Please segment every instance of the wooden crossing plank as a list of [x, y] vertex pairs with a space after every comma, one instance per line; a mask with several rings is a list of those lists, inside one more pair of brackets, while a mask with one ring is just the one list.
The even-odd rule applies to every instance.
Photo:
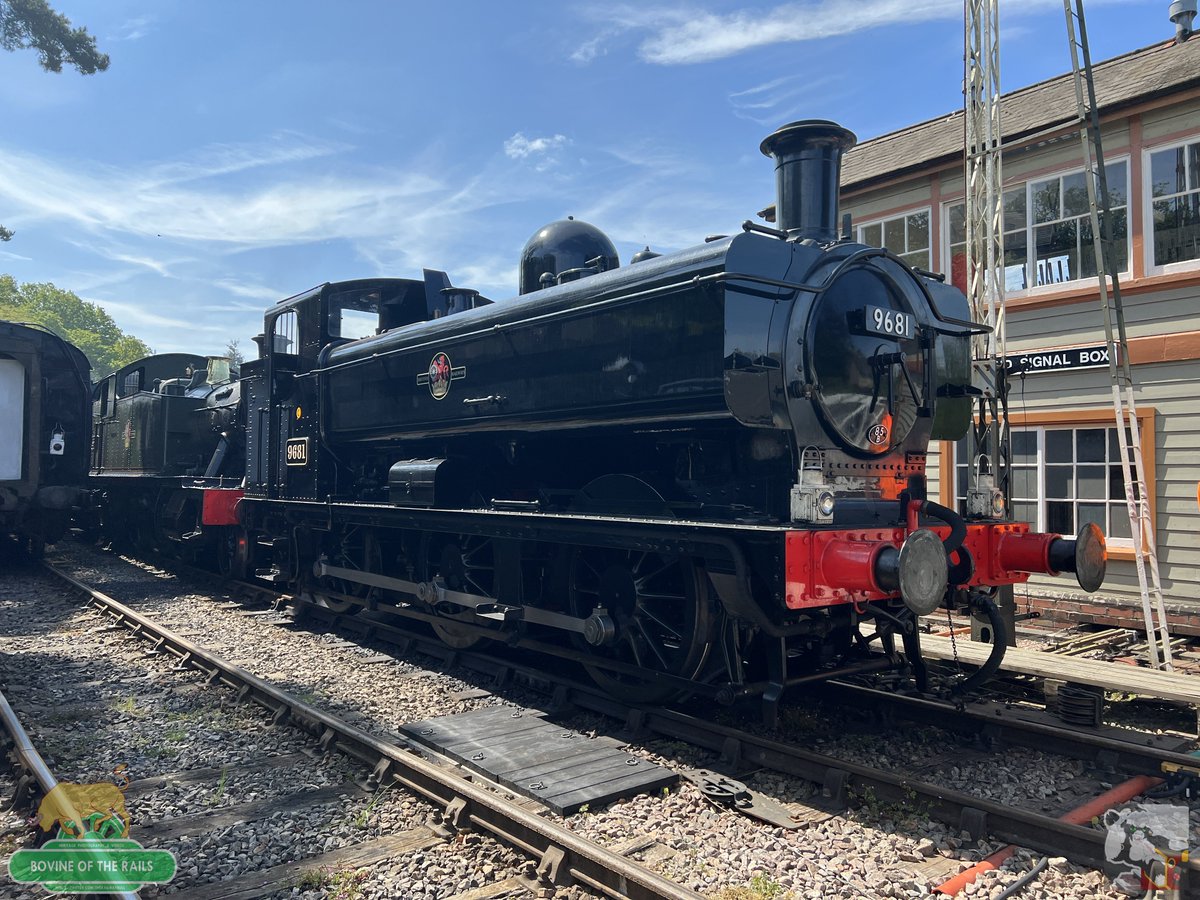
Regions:
[[529, 886], [518, 877], [514, 876], [501, 881], [495, 882], [455, 895], [447, 900], [499, 900], [506, 897], [526, 896], [530, 895]]
[[569, 753], [565, 753], [561, 747], [554, 745], [545, 748], [529, 747], [518, 750], [518, 752], [506, 751], [504, 757], [493, 760], [492, 767], [496, 775], [520, 778], [529, 773], [522, 771], [532, 767], [535, 774], [538, 770], [545, 772], [553, 769], [555, 762], [569, 760], [579, 763], [587, 761], [596, 753], [611, 757], [611, 751], [618, 748], [614, 746], [615, 742], [603, 742], [599, 740], [584, 745], [572, 746]]
[[439, 717], [402, 726], [402, 732], [514, 791], [543, 802], [558, 814], [569, 815], [584, 805], [601, 804], [675, 783], [678, 776], [670, 770], [620, 751], [624, 744], [607, 736], [591, 738], [544, 720], [540, 711], [516, 710], [509, 707], [491, 707], [452, 716]]
[[[1009, 647], [1005, 655], [1002, 670], [1093, 685], [1134, 694], [1200, 706], [1200, 678], [1177, 673], [1152, 670], [1103, 661], [1060, 656], [1041, 651]], [[958, 659], [964, 663], [976, 666], [982, 665], [990, 652], [989, 644], [960, 639], [956, 643]], [[929, 635], [921, 635], [922, 654], [940, 660], [954, 660], [955, 654], [950, 639]]]
[[305, 872], [326, 870], [332, 872], [357, 869], [434, 846], [444, 841], [428, 829], [421, 827], [403, 833], [384, 836], [364, 843], [250, 873], [225, 881], [200, 885], [171, 894], [172, 900], [254, 900], [293, 888]]
[[243, 775], [267, 771], [274, 768], [292, 768], [312, 761], [312, 756], [299, 750], [298, 752], [278, 756], [264, 757], [249, 763], [233, 764], [226, 766], [191, 769], [140, 778], [127, 785], [123, 792], [127, 801], [146, 795], [169, 785], [207, 783], [217, 785], [225, 777], [227, 784], [234, 784]]
[[[588, 784], [578, 781], [564, 787], [564, 791], [548, 796], [545, 801], [552, 808], [569, 809], [575, 811], [586, 805], [604, 805], [617, 800], [643, 793], [654, 793], [677, 782], [676, 773], [651, 763], [644, 763], [641, 771], [625, 769], [623, 774], [612, 767], [601, 773], [594, 773]], [[608, 780], [599, 781], [595, 776], [601, 774], [613, 775]]]
[[492, 696], [492, 692], [488, 690], [480, 688], [469, 688], [462, 690], [453, 691], [448, 693], [449, 699], [458, 700], [477, 699]]
[[179, 837], [198, 834], [268, 817], [276, 812], [302, 809], [338, 800], [344, 797], [366, 796], [367, 791], [353, 782], [345, 782], [312, 790], [299, 792], [275, 798], [223, 807], [190, 816], [152, 823], [139, 823], [155, 846], [161, 846]]

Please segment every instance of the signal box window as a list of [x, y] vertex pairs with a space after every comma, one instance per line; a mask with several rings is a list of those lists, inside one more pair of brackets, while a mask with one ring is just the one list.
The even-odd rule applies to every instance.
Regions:
[[[1096, 277], [1097, 269], [1089, 211], [1088, 191], [1084, 173], [1081, 171], [1032, 183], [1030, 187], [1030, 204], [1032, 208], [1032, 239], [1035, 259], [1034, 284], [1043, 285]], [[1125, 272], [1128, 265], [1127, 164], [1123, 161], [1106, 165], [1110, 207], [1113, 218], [1112, 230], [1114, 259], [1113, 264], [1118, 272]]]
[[[1024, 290], [1028, 286], [1026, 275], [1028, 257], [1027, 242], [1026, 186], [1022, 185], [1004, 192], [1004, 274], [1006, 291]], [[965, 203], [958, 203], [948, 207], [949, 260], [949, 275], [951, 282], [963, 292], [967, 294]]]
[[911, 266], [927, 270], [930, 266], [930, 235], [929, 210], [902, 215], [859, 226], [858, 231], [859, 241], [870, 246], [885, 248], [899, 256]]
[[[1131, 532], [1127, 509], [1116, 426], [1072, 428], [1037, 427], [1012, 430], [1011, 510], [1014, 519], [1028, 522], [1040, 531], [1073, 535], [1086, 523], [1094, 523], [1102, 529], [1113, 546], [1131, 547]], [[956, 444], [955, 456], [956, 486], [959, 510], [964, 512], [968, 481], [968, 462], [966, 440]]]
[[1158, 267], [1200, 259], [1200, 141], [1151, 152], [1149, 170], [1153, 235], [1152, 265]]
[[[1029, 288], [1060, 284], [1096, 277], [1097, 271], [1089, 211], [1087, 185], [1083, 169], [1014, 187], [1004, 191], [1004, 275], [1006, 292], [1016, 292]], [[1128, 162], [1123, 160], [1105, 165], [1113, 223], [1113, 262], [1118, 272], [1127, 272], [1129, 267], [1128, 192]], [[946, 207], [950, 279], [960, 290], [967, 291], [965, 260], [965, 204], [961, 202]]]

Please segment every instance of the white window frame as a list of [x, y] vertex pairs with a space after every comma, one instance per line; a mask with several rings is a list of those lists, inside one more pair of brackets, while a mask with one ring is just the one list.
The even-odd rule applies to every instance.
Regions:
[[[1005, 185], [1003, 192], [1007, 193], [1018, 187], [1024, 188], [1026, 200], [1026, 220], [1025, 224], [1026, 240], [1026, 283], [1030, 286], [1023, 289], [1006, 291], [1006, 297], [1034, 297], [1058, 293], [1085, 285], [1094, 280], [1094, 276], [1086, 276], [1052, 284], [1036, 285], [1035, 235], [1038, 224], [1033, 222], [1033, 206], [1032, 185], [1052, 179], [1059, 179], [1084, 172], [1083, 166], [1075, 166], [1027, 177]], [[1133, 205], [1131, 161], [1128, 153], [1105, 160], [1108, 167], [1124, 163], [1126, 174], [1125, 192], [1126, 196], [1126, 267], [1117, 274], [1128, 278], [1132, 269], [1133, 251], [1132, 209]], [[950, 208], [965, 203], [965, 196], [942, 203], [942, 224], [941, 269], [945, 272], [948, 282], [952, 282], [952, 261], [950, 231]]]
[[[1034, 432], [1036, 441], [1036, 458], [1032, 469], [1036, 474], [1037, 496], [1034, 502], [1036, 509], [1036, 520], [1029, 522], [1032, 531], [1045, 533], [1047, 520], [1046, 459], [1046, 435], [1048, 431], [1072, 431], [1104, 429], [1108, 440], [1108, 430], [1115, 430], [1115, 424], [1085, 423], [1066, 423], [1061, 425], [1051, 424], [1037, 424], [1013, 426], [1013, 431]], [[964, 464], [958, 457], [958, 441], [952, 445], [953, 469], [953, 479], [951, 483], [951, 496], [955, 509], [962, 498], [958, 496], [959, 469]], [[1114, 549], [1134, 550], [1132, 537], [1113, 537], [1106, 535], [1107, 546]], [[1112, 510], [1111, 515], [1128, 515], [1124, 499], [1115, 500], [1106, 496], [1102, 502]], [[1068, 501], [1074, 504], [1081, 502], [1081, 498], [1077, 496]], [[1118, 463], [1107, 461], [1103, 464], [1107, 468]], [[1080, 464], [1076, 461], [1071, 464], [1073, 471]], [[1031, 501], [1014, 498], [1014, 503]], [[1098, 501], [1083, 499], [1085, 503]], [[1096, 463], [1084, 463], [1084, 465], [1099, 465]]]
[[1153, 207], [1155, 199], [1152, 193], [1151, 155], [1155, 153], [1177, 149], [1200, 141], [1200, 132], [1189, 137], [1170, 142], [1143, 148], [1142, 169], [1142, 204], [1143, 242], [1145, 271], [1148, 276], [1188, 272], [1200, 269], [1200, 258], [1159, 266], [1154, 264], [1154, 234]]
[[[933, 210], [931, 206], [924, 206], [905, 210], [894, 214], [855, 223], [855, 237], [858, 242], [865, 243], [863, 236], [863, 229], [876, 225], [881, 226], [881, 247], [885, 224], [902, 218], [905, 222], [906, 245], [908, 234], [908, 217], [925, 213], [927, 217], [929, 241], [926, 249], [929, 257], [926, 267], [920, 267], [932, 270], [935, 265], [933, 239]], [[906, 254], [895, 254], [903, 258]], [[920, 251], [907, 251], [911, 253]]]
[[[959, 205], [965, 205], [965, 196], [958, 199], [942, 203], [941, 220], [941, 241], [939, 267], [940, 271], [945, 274], [947, 284], [953, 284], [953, 261], [950, 213], [952, 208]], [[1027, 278], [1029, 271], [1028, 256], [1028, 234], [1029, 230], [1028, 213], [1028, 184], [1023, 182], [1014, 182], [1003, 189], [1002, 194], [1009, 193], [1019, 188], [1026, 194], [1026, 222], [1024, 227], [1027, 237], [1026, 274]], [[1013, 291], [1006, 291], [1006, 296], [1023, 296], [1029, 289], [1021, 289]]]

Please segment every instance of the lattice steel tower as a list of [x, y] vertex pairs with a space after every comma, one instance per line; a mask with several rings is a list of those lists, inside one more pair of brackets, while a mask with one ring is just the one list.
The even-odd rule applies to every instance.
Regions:
[[[991, 329], [973, 338], [973, 385], [978, 391], [974, 426], [968, 436], [968, 484], [965, 512], [968, 518], [1008, 517], [1010, 457], [1008, 426], [1003, 263], [1003, 185], [1001, 151], [999, 29], [997, 0], [965, 0], [964, 73], [966, 288], [974, 319]], [[1014, 643], [1012, 594], [1010, 588], [1002, 593], [998, 604], [1009, 626], [1009, 641]]]

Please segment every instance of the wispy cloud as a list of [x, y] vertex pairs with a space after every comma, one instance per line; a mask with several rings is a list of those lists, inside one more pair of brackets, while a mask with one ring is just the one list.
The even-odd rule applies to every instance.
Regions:
[[145, 267], [164, 277], [168, 278], [173, 277], [166, 264], [152, 258], [119, 253], [115, 253], [109, 257], [115, 261], [124, 262]]
[[352, 238], [380, 232], [381, 220], [392, 221], [394, 205], [410, 201], [437, 188], [437, 182], [424, 175], [395, 172], [372, 178], [349, 178], [325, 174], [307, 179], [296, 176], [266, 178], [249, 189], [188, 183], [259, 166], [272, 166], [313, 157], [301, 149], [296, 154], [272, 152], [259, 156], [218, 148], [207, 163], [180, 162], [140, 169], [51, 163], [43, 158], [12, 151], [0, 155], [0, 194], [27, 218], [41, 218], [68, 221], [97, 232], [183, 241], [208, 241], [244, 246], [276, 246], [323, 239], [335, 234]]
[[532, 155], [547, 153], [562, 147], [570, 141], [565, 135], [557, 134], [547, 137], [527, 138], [522, 132], [518, 132], [504, 142], [504, 151], [507, 156], [513, 159], [523, 159]]
[[[638, 47], [638, 56], [649, 64], [680, 65], [712, 61], [773, 44], [816, 40], [879, 28], [961, 18], [963, 14], [962, 0], [815, 0], [811, 2], [786, 3], [771, 9], [742, 9], [719, 13], [675, 6], [630, 6], [594, 8], [584, 14], [605, 24], [599, 33], [577, 48], [570, 57], [577, 62], [589, 62], [604, 51], [604, 44], [628, 32], [645, 34]], [[1008, 0], [1005, 12], [1010, 15], [1057, 8], [1056, 0]], [[622, 22], [620, 28], [612, 28], [611, 21]]]
[[577, 64], [586, 65], [594, 61], [599, 56], [607, 55], [606, 43], [615, 36], [621, 33], [625, 29], [617, 28], [610, 28], [605, 30], [581, 44], [570, 54], [569, 59]]
[[832, 76], [815, 78], [807, 73], [798, 73], [772, 80], [728, 95], [730, 106], [736, 116], [761, 125], [776, 125], [812, 108], [814, 93], [819, 91], [823, 101], [829, 102], [829, 90], [837, 90], [838, 80]]
[[222, 279], [215, 283], [215, 287], [234, 295], [251, 299], [271, 302], [284, 298], [288, 292], [280, 289], [263, 285], [248, 284], [230, 279]]
[[197, 333], [220, 335], [227, 333], [227, 328], [220, 324], [206, 324], [195, 321], [195, 317], [183, 317], [169, 316], [149, 311], [142, 306], [110, 299], [99, 299], [92, 297], [83, 297], [89, 302], [95, 302], [104, 307], [109, 313], [119, 317], [123, 321], [132, 323], [140, 328], [151, 327], [159, 329], [168, 329], [182, 332], [181, 337], [186, 341], [189, 335], [193, 336]]
[[352, 148], [348, 144], [318, 140], [293, 132], [279, 132], [260, 142], [239, 144], [227, 143], [210, 144], [184, 159], [152, 165], [146, 171], [140, 186], [146, 189], [220, 177], [255, 169], [268, 168], [300, 163], [345, 152]]
[[[0, 146], [0, 204], [30, 233], [45, 236], [46, 246], [70, 244], [85, 252], [54, 278], [107, 307], [122, 326], [162, 350], [204, 346], [217, 351], [222, 339], [256, 332], [265, 306], [318, 280], [378, 275], [413, 276], [423, 267], [445, 269], [455, 281], [502, 300], [515, 292], [517, 262], [522, 241], [547, 219], [570, 214], [593, 221], [620, 243], [670, 250], [697, 243], [707, 231], [730, 227], [728, 210], [742, 206], [736, 192], [687, 152], [658, 141], [632, 140], [579, 148], [589, 159], [583, 174], [561, 163], [549, 173], [543, 167], [563, 157], [572, 143], [566, 135], [517, 133], [483, 156], [459, 163], [437, 144], [417, 149], [385, 168], [364, 164], [355, 149], [303, 138], [201, 148], [181, 159], [112, 166], [76, 159], [57, 159]], [[499, 236], [497, 244], [484, 248], [461, 242], [462, 230], [483, 223]]]
[[814, 3], [786, 4], [770, 10], [739, 10], [725, 14], [696, 12], [684, 17], [674, 10], [645, 11], [643, 21], [654, 31], [639, 47], [639, 55], [648, 62], [667, 65], [698, 63], [731, 56], [752, 49], [777, 43], [815, 40], [864, 30], [901, 21], [909, 23], [962, 15], [962, 4], [953, 0], [881, 0], [819, 0]]
[[127, 20], [118, 25], [107, 38], [112, 41], [136, 41], [150, 33], [154, 19], [148, 15]]

